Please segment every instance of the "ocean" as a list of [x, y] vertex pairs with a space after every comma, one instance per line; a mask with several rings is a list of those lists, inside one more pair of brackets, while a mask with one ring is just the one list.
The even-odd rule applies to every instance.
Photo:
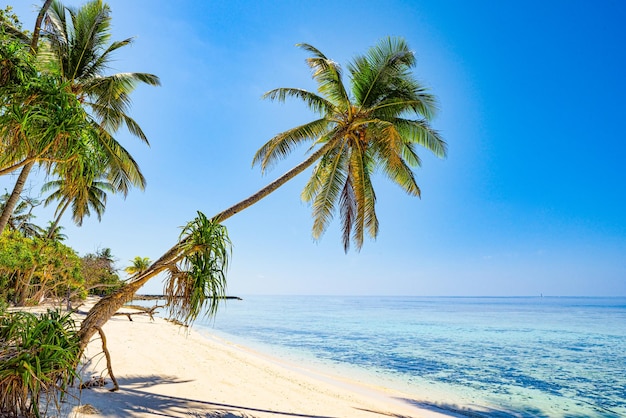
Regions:
[[213, 320], [199, 319], [194, 327], [248, 346], [265, 353], [316, 367], [356, 380], [396, 389], [405, 393], [407, 402], [475, 417], [626, 417], [626, 298], [519, 297], [514, 298], [428, 297], [249, 296], [240, 301], [230, 300], [223, 304]]

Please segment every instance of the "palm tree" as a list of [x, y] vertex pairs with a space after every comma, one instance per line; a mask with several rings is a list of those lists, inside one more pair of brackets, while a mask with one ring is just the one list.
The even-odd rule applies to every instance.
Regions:
[[[49, 173], [58, 165], [70, 162], [87, 149], [96, 149], [104, 160], [104, 168], [107, 178], [116, 191], [126, 194], [132, 185], [143, 189], [145, 180], [133, 158], [112, 135], [123, 126], [147, 144], [147, 137], [138, 124], [127, 113], [130, 106], [130, 94], [140, 82], [155, 86], [160, 84], [157, 76], [145, 73], [121, 73], [105, 76], [107, 66], [116, 50], [131, 43], [132, 39], [109, 43], [111, 22], [110, 8], [100, 0], [94, 0], [77, 9], [64, 6], [60, 1], [53, 1], [48, 10], [44, 11], [47, 47], [37, 56], [40, 63], [60, 79], [87, 112], [86, 119], [90, 129], [82, 129], [79, 137], [74, 139], [80, 143], [71, 149], [71, 158], [55, 158], [46, 166]], [[27, 162], [23, 168], [13, 193], [19, 195], [29, 171], [37, 160]], [[0, 232], [3, 228], [4, 212], [0, 218]], [[59, 172], [68, 172], [66, 168]], [[61, 146], [62, 151], [68, 151]]]
[[67, 239], [67, 235], [61, 232], [63, 228], [62, 226], [58, 225], [53, 221], [50, 221], [48, 226], [45, 231], [46, 239], [56, 242], [60, 242]]
[[42, 188], [42, 192], [53, 191], [44, 202], [45, 207], [57, 199], [58, 203], [55, 213], [55, 218], [52, 224], [54, 228], [59, 224], [60, 220], [71, 204], [72, 210], [72, 219], [77, 226], [81, 226], [85, 217], [91, 215], [91, 210], [93, 210], [100, 221], [105, 209], [107, 197], [107, 192], [113, 192], [114, 188], [112, 184], [105, 179], [92, 179], [95, 173], [73, 174], [68, 173], [64, 176], [61, 176], [57, 179], [46, 183]]
[[[40, 237], [43, 233], [43, 228], [33, 223], [33, 219], [36, 217], [33, 213], [34, 209], [42, 203], [38, 200], [29, 196], [21, 197], [12, 214], [8, 221], [7, 226], [9, 230], [18, 231], [25, 237], [29, 238]], [[0, 196], [0, 210], [4, 208], [10, 196], [8, 193], [5, 193]]]
[[264, 171], [278, 160], [288, 155], [294, 147], [308, 141], [325, 150], [302, 194], [304, 200], [312, 203], [314, 220], [313, 235], [317, 240], [326, 229], [337, 207], [342, 221], [344, 251], [348, 251], [351, 239], [359, 250], [362, 246], [365, 229], [373, 239], [378, 234], [378, 221], [375, 211], [376, 198], [372, 182], [372, 173], [378, 169], [410, 195], [420, 196], [420, 191], [411, 168], [420, 166], [420, 159], [415, 150], [416, 144], [424, 147], [439, 157], [446, 156], [446, 144], [428, 124], [435, 111], [435, 99], [424, 87], [410, 76], [409, 69], [415, 65], [415, 56], [403, 39], [388, 38], [369, 50], [368, 55], [356, 57], [348, 66], [351, 84], [350, 92], [344, 84], [340, 67], [311, 45], [305, 44], [298, 45], [313, 54], [307, 61], [313, 72], [313, 77], [318, 83], [318, 94], [295, 88], [279, 88], [266, 93], [264, 97], [281, 102], [290, 97], [302, 100], [315, 112], [321, 115], [318, 119], [276, 135], [257, 152], [253, 160]]
[[150, 265], [152, 263], [148, 257], [144, 257], [136, 256], [131, 262], [132, 264], [124, 269], [126, 273], [133, 275], [144, 272]]
[[[19, 169], [21, 170], [12, 192], [3, 209], [0, 218], [0, 232], [4, 229], [18, 202], [31, 169], [38, 163], [48, 167], [56, 163], [71, 160], [84, 131], [90, 128], [86, 120], [86, 114], [76, 96], [66, 89], [66, 84], [46, 75], [38, 75], [33, 62], [25, 56], [23, 67], [13, 72], [17, 76], [2, 86], [2, 107], [0, 111], [0, 176]], [[2, 58], [12, 58], [4, 52], [14, 52], [16, 58], [20, 51], [15, 49], [1, 47]]]
[[[291, 152], [298, 144], [308, 141], [318, 148], [304, 161], [253, 195], [210, 218], [199, 212], [197, 218], [189, 224], [177, 244], [115, 293], [97, 303], [82, 324], [80, 333], [83, 344], [147, 281], [162, 272], [168, 272], [172, 278], [181, 272], [180, 264], [203, 266], [212, 257], [222, 261], [222, 251], [212, 255], [211, 248], [225, 248], [228, 241], [225, 231], [218, 233], [199, 233], [204, 230], [220, 230], [220, 223], [263, 198], [319, 160], [303, 193], [303, 199], [313, 202], [314, 221], [313, 235], [319, 237], [332, 217], [334, 207], [338, 205], [343, 225], [345, 250], [352, 237], [358, 249], [362, 246], [364, 229], [374, 237], [379, 229], [374, 209], [375, 197], [371, 181], [372, 171], [378, 168], [411, 195], [419, 196], [420, 192], [411, 169], [421, 164], [414, 147], [419, 144], [440, 157], [446, 156], [446, 144], [429, 124], [435, 112], [435, 100], [411, 75], [410, 70], [415, 64], [415, 56], [402, 39], [389, 38], [382, 41], [365, 55], [357, 57], [349, 66], [352, 94], [344, 86], [340, 67], [312, 46], [305, 44], [299, 45], [313, 55], [307, 61], [318, 84], [318, 94], [295, 88], [279, 88], [266, 93], [264, 97], [280, 101], [293, 97], [303, 100], [320, 118], [277, 135], [260, 148], [254, 157], [253, 164], [260, 164], [263, 170]], [[194, 302], [188, 305], [183, 317], [192, 322], [205, 302], [209, 304], [209, 312], [214, 312], [223, 290], [224, 270], [219, 275], [211, 269], [196, 288], [192, 279], [181, 295]], [[198, 235], [210, 237], [199, 240]], [[208, 287], [207, 282], [217, 283]]]
[[111, 75], [104, 75], [113, 53], [119, 49], [132, 43], [132, 38], [110, 43], [111, 12], [109, 7], [100, 0], [95, 0], [85, 4], [79, 9], [64, 6], [60, 1], [54, 1], [46, 18], [47, 37], [50, 41], [51, 59], [56, 65], [62, 79], [71, 83], [71, 88], [98, 122], [104, 136], [98, 140], [106, 142], [105, 150], [110, 146], [113, 151], [108, 155], [111, 180], [119, 191], [126, 193], [131, 185], [144, 188], [145, 180], [134, 160], [123, 147], [106, 133], [115, 132], [124, 124], [129, 132], [148, 144], [147, 137], [138, 124], [127, 113], [130, 106], [130, 94], [136, 87], [139, 82], [155, 86], [160, 85], [158, 77], [152, 74], [134, 72], [118, 73]]

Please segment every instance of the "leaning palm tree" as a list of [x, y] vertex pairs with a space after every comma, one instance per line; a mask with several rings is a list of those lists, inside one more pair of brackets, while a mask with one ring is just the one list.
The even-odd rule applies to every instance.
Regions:
[[[146, 270], [135, 275], [125, 286], [96, 304], [82, 324], [80, 333], [83, 344], [146, 282], [160, 273], [167, 272], [174, 278], [180, 272], [186, 287], [179, 294], [192, 301], [183, 317], [191, 322], [201, 311], [204, 303], [208, 304], [210, 313], [214, 312], [223, 290], [224, 273], [216, 275], [214, 270], [205, 270], [206, 277], [194, 283], [195, 276], [213, 255], [212, 248], [224, 248], [225, 234], [208, 233], [198, 234], [197, 229], [219, 230], [223, 221], [255, 203], [309, 167], [318, 162], [303, 193], [303, 199], [313, 202], [313, 235], [318, 238], [328, 225], [337, 206], [342, 217], [344, 250], [348, 250], [350, 239], [361, 249], [364, 230], [374, 237], [379, 229], [375, 211], [375, 197], [371, 178], [374, 170], [379, 169], [411, 195], [419, 196], [420, 191], [411, 168], [421, 165], [415, 149], [419, 144], [440, 157], [446, 156], [446, 144], [429, 123], [435, 112], [435, 99], [412, 77], [410, 70], [415, 64], [414, 54], [402, 39], [389, 38], [382, 41], [365, 55], [358, 57], [349, 65], [351, 92], [344, 86], [340, 66], [306, 43], [299, 46], [313, 54], [307, 61], [318, 84], [318, 94], [296, 88], [281, 88], [265, 93], [265, 98], [282, 101], [291, 96], [302, 100], [320, 117], [311, 122], [279, 134], [262, 146], [252, 161], [265, 170], [302, 143], [311, 141], [313, 152], [304, 161], [255, 194], [209, 219], [202, 214], [185, 230], [178, 243], [158, 259]], [[212, 238], [199, 240], [198, 235]], [[181, 272], [180, 264], [188, 267]]]

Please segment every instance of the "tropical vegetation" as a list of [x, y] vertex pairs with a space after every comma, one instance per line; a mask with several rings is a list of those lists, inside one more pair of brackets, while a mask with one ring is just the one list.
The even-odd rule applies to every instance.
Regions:
[[[2, 197], [0, 215], [0, 299], [19, 305], [34, 304], [45, 298], [70, 301], [75, 298], [84, 298], [90, 290], [105, 296], [121, 286], [109, 249], [80, 258], [70, 247], [63, 245], [60, 218], [71, 206], [73, 222], [80, 225], [85, 217], [94, 212], [100, 220], [105, 208], [107, 193], [120, 193], [125, 196], [132, 187], [144, 188], [145, 180], [133, 158], [113, 135], [122, 127], [147, 144], [146, 136], [139, 126], [128, 114], [131, 93], [138, 83], [159, 85], [158, 77], [145, 73], [104, 74], [108, 63], [116, 50], [131, 43], [131, 39], [110, 43], [110, 8], [101, 1], [91, 1], [77, 9], [66, 7], [60, 1], [45, 0], [31, 34], [23, 30], [19, 21], [9, 8], [0, 11], [0, 175], [19, 173], [12, 191]], [[45, 416], [48, 402], [58, 403], [74, 376], [82, 348], [78, 333], [70, 317], [53, 312], [42, 315], [0, 312], [0, 416]], [[46, 229], [33, 223], [34, 211], [41, 201], [22, 196], [27, 177], [36, 166], [50, 178], [43, 192], [52, 192], [44, 203], [58, 202], [56, 216]]]
[[62, 300], [79, 300], [90, 294], [104, 296], [118, 289], [123, 283], [119, 276], [111, 250], [107, 248], [99, 250], [94, 254], [87, 254], [81, 257], [71, 248], [62, 242], [65, 238], [60, 226], [44, 228], [36, 224], [32, 210], [37, 204], [35, 199], [24, 197], [25, 201], [20, 201], [17, 206], [19, 210], [9, 220], [7, 230], [0, 235], [0, 300], [21, 306], [34, 305], [45, 299]]
[[[145, 180], [136, 162], [113, 135], [122, 127], [126, 127], [131, 134], [148, 144], [147, 137], [136, 121], [128, 115], [131, 93], [139, 83], [159, 85], [158, 76], [146, 73], [128, 72], [109, 75], [105, 72], [114, 52], [132, 42], [131, 38], [110, 43], [110, 7], [99, 0], [94, 0], [77, 9], [65, 6], [59, 1], [46, 1], [41, 11], [45, 17], [45, 35], [42, 43], [37, 42], [40, 28], [36, 27], [31, 38], [12, 25], [9, 19], [3, 19], [4, 34], [1, 41], [0, 58], [4, 65], [0, 92], [2, 99], [0, 110], [0, 135], [2, 154], [0, 161], [0, 175], [20, 170], [20, 175], [0, 217], [0, 232], [4, 229], [23, 189], [27, 176], [37, 163], [47, 173], [58, 178], [51, 184], [56, 190], [53, 198], [60, 201], [59, 214], [72, 201], [74, 222], [80, 224], [92, 206], [98, 215], [102, 214], [106, 191], [127, 194], [131, 187], [144, 188]], [[23, 41], [31, 39], [28, 45]]]
[[49, 311], [44, 314], [38, 315], [28, 312], [0, 312], [0, 412], [2, 416], [11, 417], [46, 416], [49, 409], [60, 411], [62, 398], [57, 394], [66, 394], [74, 379], [78, 377], [77, 369], [80, 347], [75, 324], [70, 313], [62, 314], [55, 311]]

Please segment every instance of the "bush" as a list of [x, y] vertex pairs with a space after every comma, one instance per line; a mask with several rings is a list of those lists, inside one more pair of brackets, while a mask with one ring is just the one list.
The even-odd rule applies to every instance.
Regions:
[[43, 405], [44, 416], [50, 404], [60, 411], [60, 401], [67, 394], [67, 390], [77, 375], [76, 369], [80, 353], [79, 340], [75, 323], [69, 314], [64, 314], [50, 310], [40, 316], [27, 312], [5, 313], [0, 319], [0, 416], [17, 417], [38, 417], [43, 416], [40, 409]]

